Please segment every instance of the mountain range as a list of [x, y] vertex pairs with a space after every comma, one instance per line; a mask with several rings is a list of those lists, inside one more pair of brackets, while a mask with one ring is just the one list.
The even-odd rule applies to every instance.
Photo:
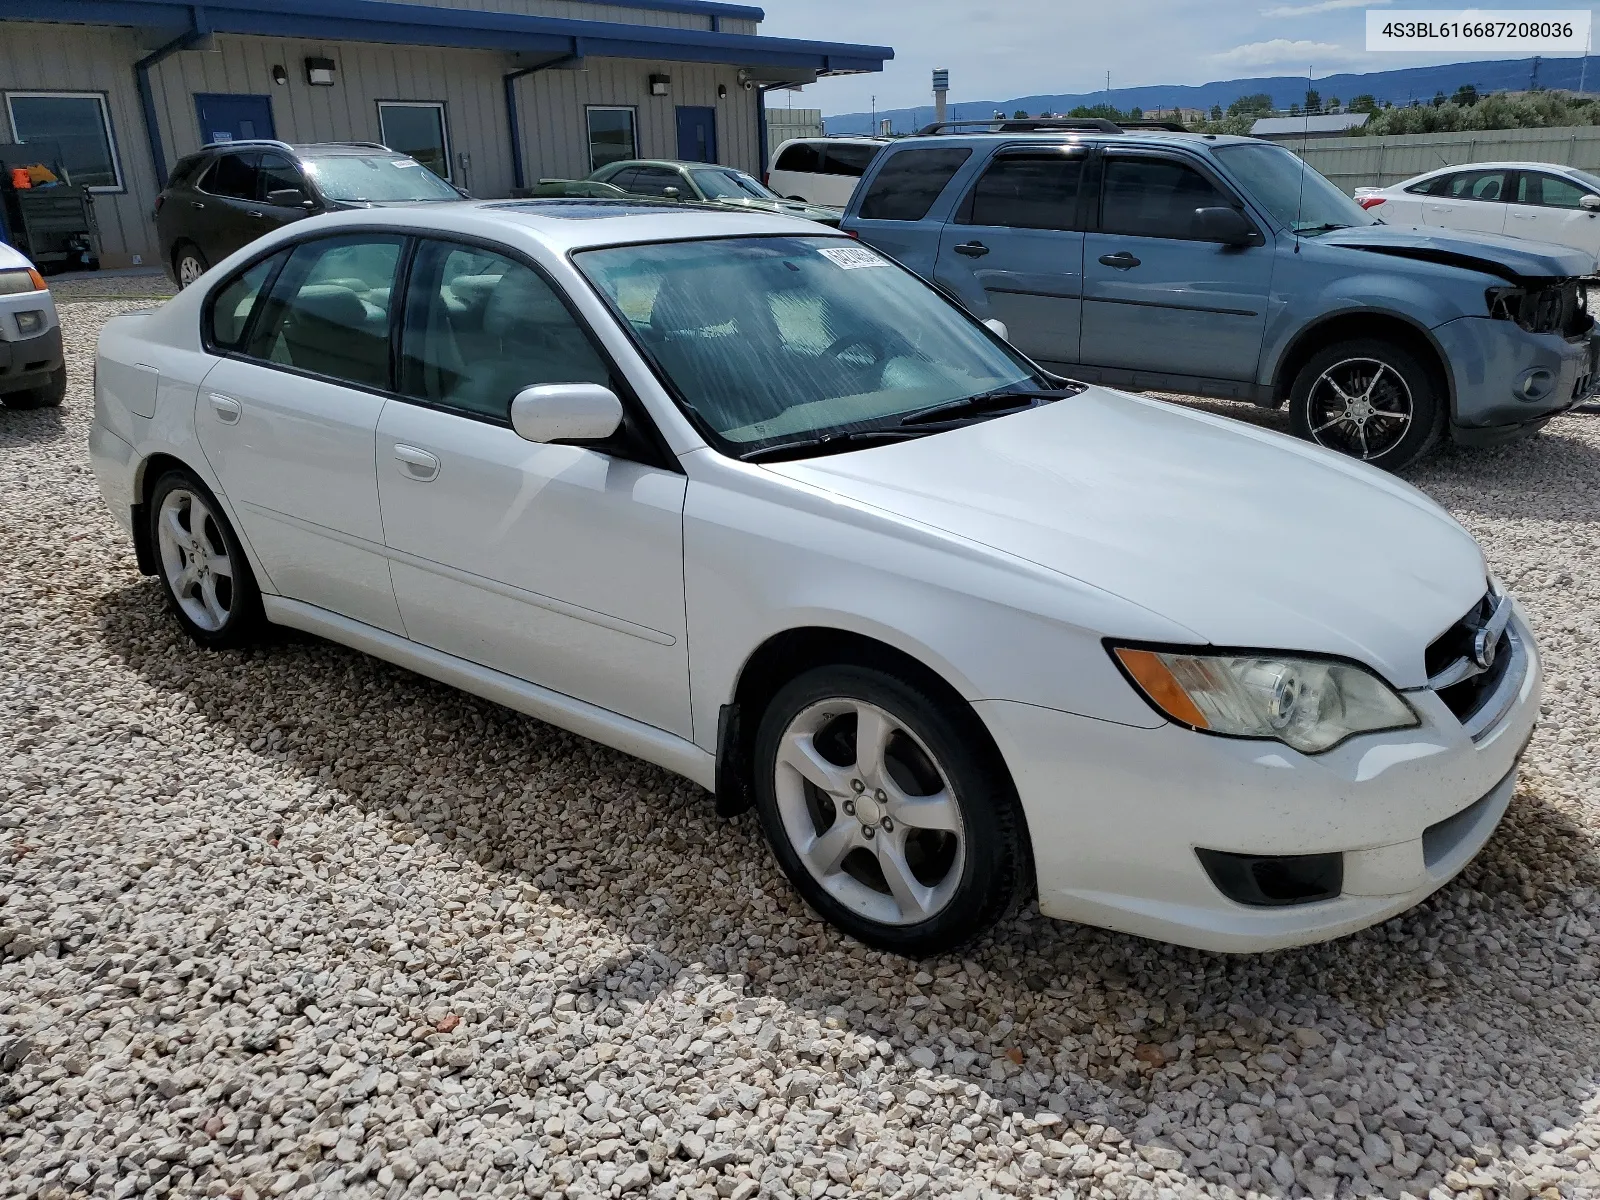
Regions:
[[[1400, 106], [1414, 99], [1428, 101], [1440, 90], [1449, 96], [1461, 85], [1472, 83], [1479, 93], [1529, 89], [1536, 60], [1538, 87], [1600, 91], [1600, 55], [1586, 58], [1492, 60], [1372, 72], [1328, 75], [1308, 81], [1304, 75], [1243, 78], [1192, 85], [1154, 85], [1078, 94], [1029, 95], [1009, 99], [951, 102], [948, 107], [949, 119], [992, 117], [997, 110], [1009, 115], [1020, 109], [1032, 114], [1068, 111], [1074, 107], [1108, 103], [1125, 112], [1136, 105], [1152, 116], [1159, 109], [1226, 107], [1241, 96], [1262, 93], [1271, 95], [1275, 106], [1284, 109], [1303, 102], [1308, 85], [1315, 88], [1325, 100], [1335, 96], [1345, 101], [1365, 93]], [[877, 111], [877, 120], [891, 119], [894, 132], [907, 132], [933, 120], [931, 96], [927, 106]], [[828, 133], [874, 133], [873, 114], [860, 112], [827, 117]]]

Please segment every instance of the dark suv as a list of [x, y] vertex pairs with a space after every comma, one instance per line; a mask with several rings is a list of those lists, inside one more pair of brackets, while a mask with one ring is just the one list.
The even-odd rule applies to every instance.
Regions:
[[156, 202], [155, 216], [164, 265], [180, 288], [187, 286], [212, 264], [273, 229], [311, 214], [383, 204], [455, 201], [466, 195], [416, 160], [376, 143], [340, 142], [299, 145], [261, 140], [212, 143], [177, 163]]

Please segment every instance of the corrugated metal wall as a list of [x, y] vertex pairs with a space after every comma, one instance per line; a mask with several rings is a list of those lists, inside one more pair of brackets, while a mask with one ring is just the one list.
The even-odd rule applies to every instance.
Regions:
[[[0, 90], [94, 91], [104, 93], [125, 188], [123, 193], [96, 193], [93, 207], [100, 227], [103, 253], [109, 265], [125, 265], [133, 253], [149, 256], [154, 238], [150, 215], [159, 189], [147, 146], [132, 64], [149, 51], [130, 29], [7, 22], [0, 26]], [[11, 141], [10, 120], [0, 111], [0, 141]]]
[[823, 137], [825, 132], [821, 109], [811, 109], [774, 107], [773, 97], [769, 96], [766, 115], [768, 131], [769, 154], [775, 154], [783, 142], [791, 139]]
[[[1600, 126], [1570, 127], [1340, 138], [1311, 142], [1304, 147], [1304, 160], [1348, 193], [1361, 186], [1386, 186], [1441, 167], [1486, 161], [1541, 161], [1600, 171]], [[1279, 143], [1298, 153], [1302, 149], [1291, 139]]]

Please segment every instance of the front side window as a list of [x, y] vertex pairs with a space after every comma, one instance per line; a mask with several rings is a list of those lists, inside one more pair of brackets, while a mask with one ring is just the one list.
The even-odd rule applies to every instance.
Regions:
[[862, 202], [859, 217], [866, 220], [918, 221], [925, 217], [945, 188], [971, 155], [970, 147], [908, 149], [897, 152], [880, 168]]
[[1561, 177], [1528, 171], [1524, 171], [1518, 176], [1517, 203], [1565, 209], [1580, 209], [1582, 198], [1590, 193], [1576, 183]]
[[258, 199], [266, 203], [274, 191], [295, 190], [305, 195], [305, 182], [298, 168], [286, 158], [274, 153], [262, 153], [259, 163]]
[[[96, 191], [120, 191], [123, 187], [119, 161], [105, 99], [100, 93], [36, 92], [9, 92], [5, 94], [13, 141], [20, 143], [44, 143], [43, 150], [53, 159], [59, 154], [59, 166], [64, 169], [70, 183]], [[53, 161], [45, 164], [53, 167], [58, 164]]]
[[637, 194], [661, 197], [666, 195], [669, 188], [677, 189], [680, 196], [686, 196], [690, 194], [688, 186], [680, 174], [675, 170], [659, 167], [640, 167], [635, 169], [626, 190]]
[[781, 153], [773, 169], [780, 171], [802, 173], [821, 173], [821, 152], [816, 144], [804, 142], [790, 144]]
[[874, 144], [828, 143], [825, 148], [822, 169], [824, 174], [861, 178], [880, 148]]
[[472, 247], [430, 240], [421, 244], [412, 272], [405, 321], [399, 386], [401, 393], [427, 403], [500, 422], [508, 421], [511, 400], [523, 389], [540, 384], [582, 382], [610, 385], [610, 371], [577, 321], [550, 284], [530, 267], [498, 254]]
[[964, 215], [963, 223], [984, 226], [1054, 230], [1077, 229], [1078, 192], [1084, 161], [1082, 157], [1057, 154], [1010, 155], [999, 158], [988, 168], [975, 186], [970, 200], [970, 215]]
[[456, 201], [462, 198], [450, 184], [412, 158], [375, 153], [370, 155], [334, 154], [306, 158], [306, 169], [314, 178], [323, 195], [332, 200], [354, 202]]
[[256, 304], [274, 274], [288, 256], [288, 252], [281, 252], [253, 265], [216, 290], [210, 300], [206, 319], [208, 340], [215, 349], [224, 351], [239, 349]]
[[383, 144], [416, 161], [442, 179], [448, 181], [452, 178], [444, 104], [431, 102], [378, 102], [378, 110], [381, 138]]
[[1230, 205], [1231, 201], [1200, 172], [1182, 162], [1160, 158], [1111, 158], [1105, 163], [1100, 227], [1107, 233], [1163, 238], [1184, 239], [1192, 237], [1195, 209]]
[[587, 109], [590, 161], [592, 171], [612, 163], [638, 158], [635, 125], [635, 113], [632, 108], [592, 106]]
[[227, 153], [219, 155], [200, 182], [200, 189], [212, 195], [227, 198], [255, 202], [258, 198], [259, 182], [258, 167], [259, 155]]
[[245, 352], [254, 358], [360, 386], [385, 389], [389, 386], [389, 319], [395, 274], [405, 240], [401, 236], [354, 234], [304, 242], [294, 247], [251, 331]]
[[664, 379], [712, 440], [736, 455], [822, 434], [898, 426], [899, 418], [919, 410], [1036, 380], [1032, 369], [921, 280], [853, 240], [823, 237], [775, 237], [633, 245], [578, 252], [573, 259], [625, 323]]
[[[1353, 227], [1365, 227], [1380, 223], [1376, 215], [1368, 212], [1326, 178], [1285, 147], [1262, 142], [1239, 142], [1219, 146], [1213, 151], [1217, 159], [1256, 202], [1286, 229], [1306, 235]], [[1229, 204], [1233, 202], [1227, 197], [1212, 203]]]

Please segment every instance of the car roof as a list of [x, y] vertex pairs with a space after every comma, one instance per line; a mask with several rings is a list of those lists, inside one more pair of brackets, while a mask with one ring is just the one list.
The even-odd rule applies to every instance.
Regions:
[[1432, 168], [1377, 190], [1402, 189], [1419, 181], [1460, 172], [1482, 170], [1526, 170], [1571, 175], [1576, 173], [1587, 174], [1582, 169], [1568, 165], [1546, 162], [1508, 161], [1488, 161], [1453, 164]]
[[626, 167], [648, 166], [675, 169], [706, 169], [739, 170], [726, 165], [688, 160], [642, 159], [632, 159], [609, 164], [604, 169], [620, 169]]
[[969, 146], [975, 143], [1056, 144], [1081, 144], [1125, 147], [1146, 145], [1163, 146], [1180, 145], [1203, 150], [1233, 144], [1270, 145], [1274, 143], [1242, 135], [1208, 134], [1159, 130], [1145, 130], [1117, 132], [1090, 130], [1052, 130], [1005, 132], [985, 130], [965, 133], [944, 133], [932, 135], [917, 135], [897, 140], [896, 145], [902, 147]]
[[289, 152], [300, 157], [369, 156], [380, 154], [403, 158], [410, 156], [377, 142], [339, 141], [308, 143], [289, 143], [274, 139], [237, 139], [229, 141], [207, 143], [198, 153], [214, 152], [225, 153], [240, 150], [257, 150], [270, 149]]

